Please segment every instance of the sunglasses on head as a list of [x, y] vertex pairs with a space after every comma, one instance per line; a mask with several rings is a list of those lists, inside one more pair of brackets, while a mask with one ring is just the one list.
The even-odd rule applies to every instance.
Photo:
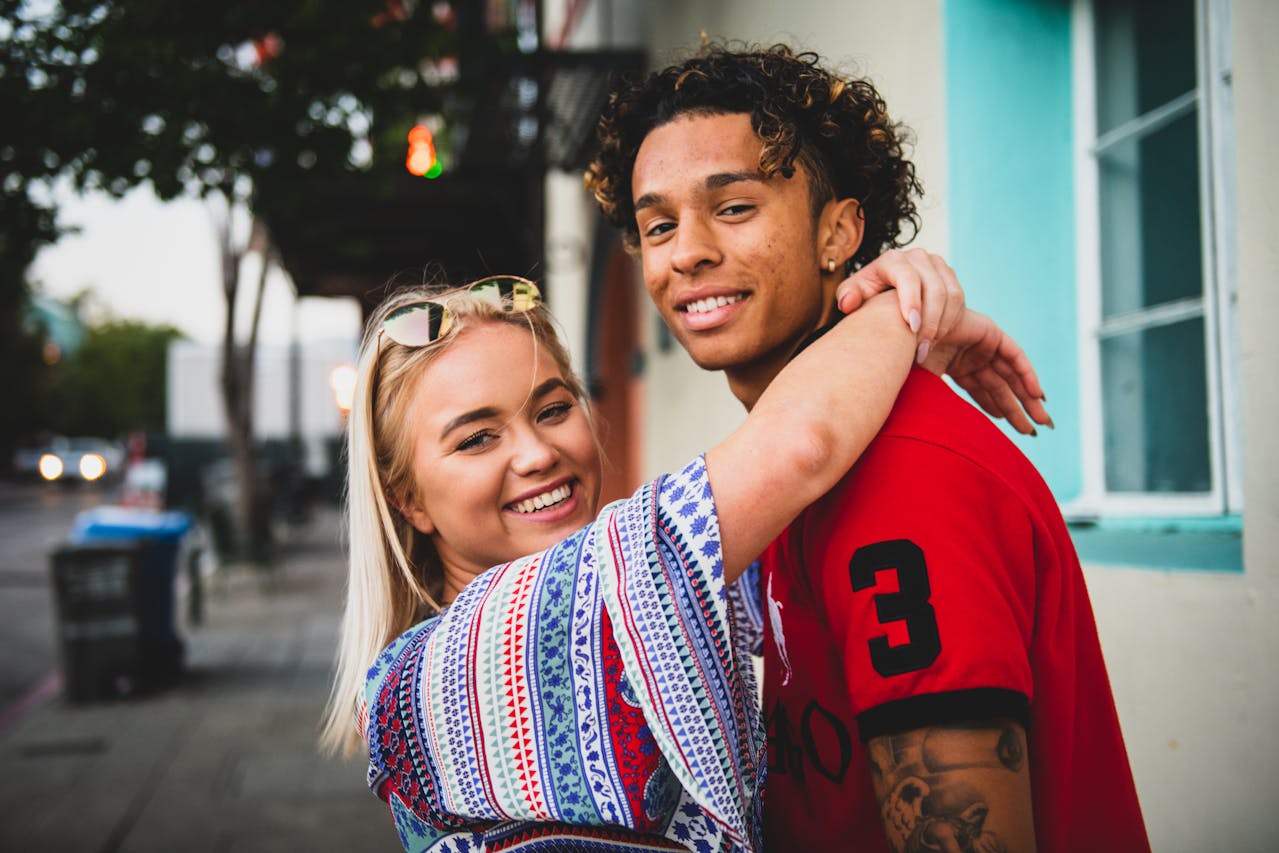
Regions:
[[[399, 307], [387, 316], [378, 332], [379, 337], [383, 334], [400, 345], [411, 347], [422, 347], [440, 339], [452, 329], [455, 317], [446, 305], [449, 295], [440, 300], [424, 300]], [[482, 278], [459, 292], [482, 299], [509, 312], [525, 312], [536, 308], [541, 302], [540, 290], [532, 281], [516, 276], [503, 275]]]

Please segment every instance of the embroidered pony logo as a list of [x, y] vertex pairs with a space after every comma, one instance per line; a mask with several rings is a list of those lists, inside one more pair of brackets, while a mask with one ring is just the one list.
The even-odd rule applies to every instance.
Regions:
[[774, 598], [772, 590], [773, 576], [770, 572], [765, 595], [774, 642], [783, 671], [782, 686], [787, 685], [791, 679], [792, 673], [785, 641], [781, 612], [784, 606]]

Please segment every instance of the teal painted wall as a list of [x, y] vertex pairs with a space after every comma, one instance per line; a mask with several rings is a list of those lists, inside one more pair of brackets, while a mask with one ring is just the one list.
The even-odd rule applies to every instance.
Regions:
[[1028, 351], [1043, 383], [1057, 430], [1040, 430], [1039, 438], [1016, 438], [1061, 501], [1073, 499], [1081, 492], [1083, 479], [1080, 434], [1073, 182], [1071, 29], [1067, 0], [945, 0], [943, 14], [949, 181], [950, 260], [966, 290], [969, 304], [997, 319]]

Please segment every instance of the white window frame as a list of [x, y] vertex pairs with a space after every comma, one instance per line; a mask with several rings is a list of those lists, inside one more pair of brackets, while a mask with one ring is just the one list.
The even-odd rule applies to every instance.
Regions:
[[[1083, 486], [1080, 496], [1063, 509], [1071, 516], [1205, 516], [1241, 513], [1243, 505], [1242, 446], [1237, 305], [1234, 142], [1229, 0], [1196, 0], [1197, 85], [1194, 92], [1107, 134], [1109, 138], [1136, 126], [1167, 123], [1198, 105], [1200, 158], [1200, 188], [1204, 297], [1182, 300], [1154, 309], [1172, 318], [1204, 316], [1209, 422], [1211, 488], [1209, 492], [1177, 494], [1107, 491], [1105, 481], [1101, 367], [1102, 292], [1099, 173], [1097, 147], [1094, 3], [1106, 0], [1072, 0], [1073, 103], [1075, 152], [1076, 280], [1079, 327], [1080, 410], [1082, 437]], [[1124, 320], [1111, 317], [1107, 328], [1114, 332]]]

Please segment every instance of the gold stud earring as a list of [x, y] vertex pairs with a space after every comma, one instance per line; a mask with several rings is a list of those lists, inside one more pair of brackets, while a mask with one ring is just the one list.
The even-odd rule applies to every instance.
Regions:
[[831, 273], [835, 272], [836, 266], [836, 260], [832, 258], [828, 258], [826, 263], [827, 271]]

